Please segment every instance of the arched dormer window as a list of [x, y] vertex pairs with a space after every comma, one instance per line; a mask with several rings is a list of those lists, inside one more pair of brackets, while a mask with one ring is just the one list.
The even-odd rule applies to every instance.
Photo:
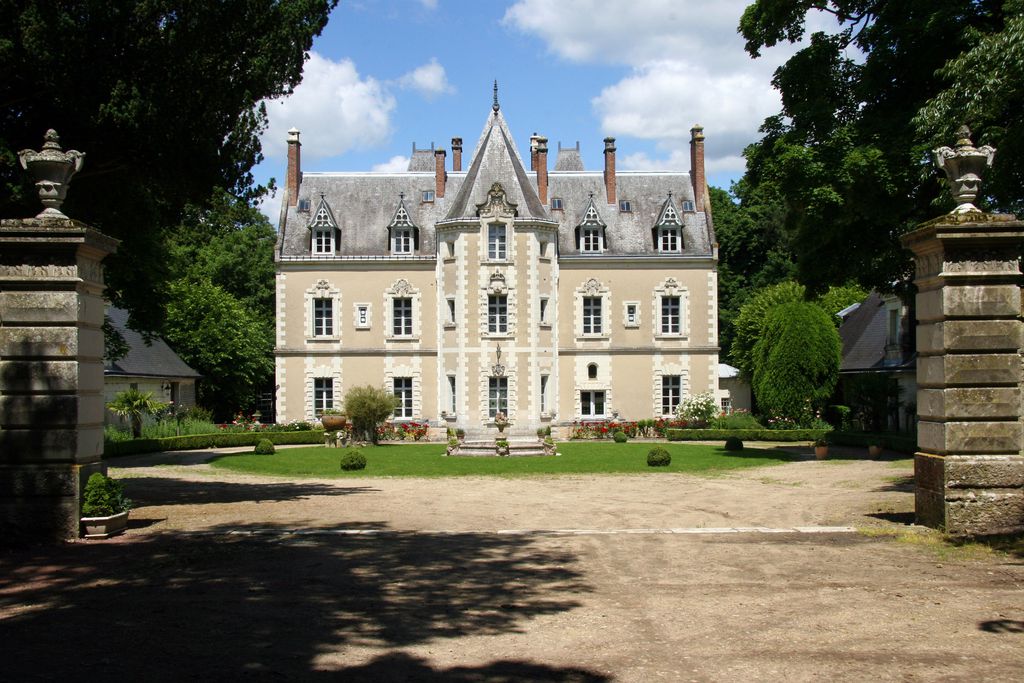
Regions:
[[387, 227], [390, 253], [394, 255], [410, 255], [416, 253], [419, 248], [419, 230], [412, 220], [404, 201], [404, 193], [399, 193], [400, 200], [392, 219]]
[[662, 207], [652, 232], [655, 250], [662, 253], [680, 253], [684, 250], [682, 223], [679, 213], [675, 207], [670, 191], [666, 200]]
[[582, 253], [602, 253], [606, 248], [606, 226], [601, 218], [593, 199], [593, 193], [590, 193], [590, 199], [582, 219], [575, 229], [575, 239], [577, 250]]
[[335, 253], [339, 235], [337, 225], [330, 207], [322, 193], [320, 202], [308, 226], [311, 233], [311, 254], [316, 255], [331, 255]]

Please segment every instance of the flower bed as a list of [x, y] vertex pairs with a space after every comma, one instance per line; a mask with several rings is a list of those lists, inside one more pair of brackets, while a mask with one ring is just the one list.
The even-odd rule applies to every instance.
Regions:
[[391, 441], [419, 441], [425, 437], [428, 433], [429, 427], [429, 423], [405, 422], [397, 423], [386, 423], [377, 427], [377, 436], [378, 440]]
[[611, 420], [590, 421], [574, 422], [570, 429], [570, 439], [610, 439], [615, 432], [621, 430], [630, 438], [650, 438], [665, 437], [667, 429], [684, 428], [689, 424], [686, 420], [678, 419], [659, 419], [633, 421]]

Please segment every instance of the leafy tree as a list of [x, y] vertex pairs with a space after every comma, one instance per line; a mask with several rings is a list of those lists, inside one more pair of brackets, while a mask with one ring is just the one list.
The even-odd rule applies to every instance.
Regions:
[[[953, 142], [948, 131], [964, 122], [979, 127], [977, 140], [1010, 150], [1021, 147], [1021, 119], [1020, 42], [1002, 51], [1017, 35], [1020, 0], [757, 0], [745, 10], [739, 25], [749, 53], [756, 58], [762, 48], [803, 39], [808, 12], [817, 10], [836, 16], [836, 31], [812, 33], [808, 44], [776, 71], [773, 82], [782, 96], [782, 112], [764, 121], [762, 140], [745, 150], [749, 168], [744, 180], [758, 190], [778, 195], [785, 204], [785, 228], [796, 259], [797, 277], [812, 292], [822, 292], [828, 285], [852, 281], [883, 290], [909, 278], [909, 258], [899, 245], [900, 235], [949, 204], [938, 173], [924, 162], [933, 147]], [[1013, 154], [997, 156], [991, 188], [993, 205], [1009, 208], [1020, 205], [1024, 159]], [[991, 65], [1006, 58], [1015, 64], [967, 79], [960, 78], [977, 65]], [[1007, 89], [999, 96], [986, 99], [971, 93], [978, 83]], [[976, 103], [975, 108], [958, 111], [960, 101]], [[1001, 69], [1008, 77], [990, 75]]]
[[223, 289], [204, 279], [182, 279], [170, 284], [171, 301], [168, 307], [164, 335], [168, 342], [185, 361], [203, 375], [199, 388], [199, 402], [213, 411], [215, 416], [223, 418], [237, 410], [248, 408], [255, 398], [256, 389], [270, 378], [273, 372], [272, 348], [273, 340], [267, 335], [263, 323], [234, 297]]
[[108, 260], [108, 293], [114, 302], [131, 310], [133, 328], [158, 331], [173, 275], [165, 258], [164, 237], [180, 221], [186, 204], [202, 204], [215, 186], [243, 199], [254, 199], [264, 190], [252, 187], [251, 167], [262, 159], [258, 137], [267, 120], [261, 101], [289, 93], [301, 79], [302, 69], [313, 39], [323, 28], [337, 0], [222, 0], [214, 3], [183, 0], [131, 0], [120, 2], [97, 0], [10, 0], [0, 4], [0, 218], [33, 215], [39, 210], [33, 187], [17, 165], [16, 150], [39, 146], [46, 128], [57, 128], [64, 145], [86, 152], [88, 156], [65, 205], [66, 212], [123, 241], [118, 253]]
[[107, 403], [107, 408], [115, 414], [129, 420], [133, 438], [141, 438], [142, 423], [145, 416], [150, 415], [164, 408], [164, 403], [154, 400], [152, 392], [141, 392], [133, 387], [118, 393], [113, 401]]
[[352, 423], [354, 434], [361, 434], [373, 442], [377, 443], [377, 435], [376, 428], [392, 415], [397, 404], [397, 400], [395, 396], [384, 388], [368, 385], [352, 387], [346, 392], [344, 400], [344, 409]]
[[841, 343], [835, 327], [821, 307], [809, 302], [782, 303], [771, 310], [766, 319], [763, 333], [754, 347], [755, 370], [753, 387], [760, 409], [770, 418], [779, 418], [803, 425], [810, 424], [815, 408], [820, 408], [831, 395], [837, 382], [841, 356]]

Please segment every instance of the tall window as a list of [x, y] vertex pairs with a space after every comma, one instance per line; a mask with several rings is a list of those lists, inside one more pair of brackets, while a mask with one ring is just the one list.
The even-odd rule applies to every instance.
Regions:
[[488, 295], [488, 333], [506, 333], [508, 330], [507, 295], [492, 295]]
[[679, 228], [661, 228], [659, 239], [659, 251], [664, 252], [677, 252], [681, 251], [681, 245], [680, 232]]
[[448, 313], [448, 322], [452, 324], [456, 323], [456, 300], [450, 297], [446, 299], [447, 303]]
[[449, 407], [449, 412], [453, 414], [457, 413], [457, 390], [456, 375], [448, 375], [449, 395], [450, 400]]
[[313, 233], [313, 254], [330, 254], [334, 253], [334, 230], [331, 228], [316, 228]]
[[333, 335], [333, 300], [329, 298], [315, 298], [313, 301], [313, 336], [329, 336]]
[[334, 408], [333, 387], [333, 378], [314, 378], [314, 416], [319, 417], [325, 410]]
[[581, 415], [585, 417], [603, 417], [605, 414], [605, 391], [581, 391]]
[[582, 229], [581, 234], [581, 244], [583, 252], [600, 252], [602, 248], [601, 239], [601, 230], [597, 227], [587, 227]]
[[680, 297], [676, 296], [663, 296], [661, 300], [661, 332], [664, 334], [679, 334], [681, 331], [681, 308]]
[[499, 411], [508, 416], [508, 379], [504, 377], [490, 377], [489, 382], [488, 413], [492, 419]]
[[393, 336], [411, 336], [413, 332], [412, 321], [412, 299], [405, 297], [393, 298]]
[[601, 297], [583, 297], [583, 334], [598, 334], [602, 333], [602, 301]]
[[394, 394], [397, 400], [397, 404], [394, 413], [395, 418], [411, 418], [413, 415], [413, 405], [412, 378], [406, 377], [395, 377], [393, 381]]
[[548, 375], [540, 375], [540, 412], [545, 414], [548, 410], [547, 405], [547, 388], [549, 377]]
[[546, 297], [541, 297], [539, 300], [539, 304], [540, 308], [539, 312], [540, 316], [540, 322], [545, 323], [549, 322], [547, 316], [547, 311], [549, 299]]
[[414, 240], [413, 239], [413, 231], [408, 228], [394, 228], [392, 232], [392, 252], [395, 254], [411, 254], [413, 251]]
[[506, 260], [507, 255], [506, 234], [506, 227], [502, 224], [490, 224], [488, 227], [488, 260]]
[[667, 375], [662, 377], [662, 415], [670, 415], [674, 414], [681, 400], [681, 377], [677, 375], [673, 376]]

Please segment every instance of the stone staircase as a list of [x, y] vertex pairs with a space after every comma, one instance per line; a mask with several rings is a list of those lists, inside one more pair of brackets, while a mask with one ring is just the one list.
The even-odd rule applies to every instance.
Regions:
[[[497, 457], [495, 439], [485, 440], [480, 439], [471, 440], [466, 439], [452, 455], [470, 457]], [[509, 453], [507, 457], [546, 456], [543, 445], [540, 441], [535, 439], [509, 439]]]

